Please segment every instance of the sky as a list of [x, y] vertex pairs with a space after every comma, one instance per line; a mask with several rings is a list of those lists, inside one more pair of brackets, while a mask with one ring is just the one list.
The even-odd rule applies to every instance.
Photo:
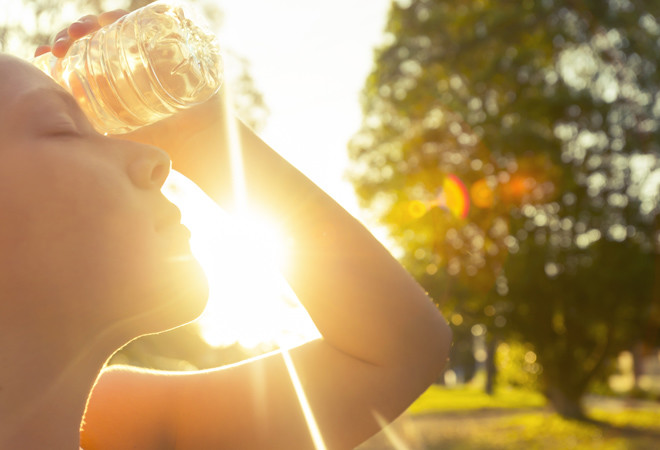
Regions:
[[218, 4], [224, 14], [224, 21], [218, 34], [221, 44], [248, 59], [256, 86], [263, 94], [270, 113], [266, 127], [260, 134], [264, 140], [356, 216], [360, 215], [351, 185], [342, 178], [348, 161], [346, 146], [349, 139], [359, 128], [361, 121], [359, 94], [372, 67], [373, 50], [382, 40], [390, 0], [217, 0]]

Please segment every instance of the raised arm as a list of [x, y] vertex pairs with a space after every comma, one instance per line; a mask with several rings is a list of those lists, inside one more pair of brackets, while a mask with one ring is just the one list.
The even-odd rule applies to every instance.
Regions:
[[[417, 364], [418, 374], [430, 382], [435, 379], [445, 360], [449, 342], [449, 330], [435, 307], [418, 284], [363, 226], [320, 189], [264, 143], [248, 128], [238, 123], [248, 200], [276, 219], [285, 231], [290, 247], [291, 261], [284, 275], [313, 319], [327, 344], [353, 358], [376, 366], [389, 367]], [[173, 164], [205, 190], [224, 207], [231, 198], [231, 174], [219, 172], [228, 167], [225, 121], [219, 115], [215, 125], [193, 135], [181, 147], [181, 152], [173, 149]], [[206, 173], [214, 168], [221, 168], [215, 176]], [[314, 143], [310, 143], [310, 151], [314, 151]]]
[[[447, 357], [451, 336], [448, 326], [419, 285], [363, 226], [321, 190], [265, 144], [248, 128], [238, 123], [242, 156], [249, 201], [278, 219], [289, 240], [291, 260], [284, 275], [322, 334], [322, 338], [292, 350], [290, 354], [328, 448], [352, 448], [379, 429], [377, 416], [389, 421], [398, 415], [439, 376]], [[312, 448], [312, 442], [287, 370], [281, 355], [271, 355], [240, 365], [211, 371], [169, 377], [160, 390], [177, 393], [176, 404], [168, 406], [175, 448], [226, 448]], [[201, 108], [203, 117], [186, 137], [180, 133], [186, 126], [165, 123], [178, 131], [180, 139], [172, 137], [160, 142], [172, 154], [174, 167], [193, 180], [224, 207], [231, 207], [232, 187], [226, 140], [228, 133], [218, 98]], [[138, 138], [153, 141], [146, 129]], [[152, 136], [166, 136], [162, 130]]]
[[[323, 336], [288, 352], [328, 449], [352, 448], [378, 430], [381, 422], [395, 418], [439, 376], [447, 357], [452, 336], [446, 323], [420, 286], [361, 224], [241, 123], [235, 123], [241, 145], [241, 155], [248, 201], [278, 220], [288, 239], [290, 260], [284, 275]], [[83, 448], [174, 448], [187, 449], [210, 448], [301, 449], [314, 447], [283, 355], [273, 354], [237, 365], [207, 371], [167, 375], [123, 369], [109, 369], [100, 377], [89, 401], [82, 438]], [[122, 138], [146, 142], [169, 151], [174, 168], [195, 182], [223, 207], [231, 211], [233, 199], [231, 165], [227, 141], [234, 119], [225, 115], [220, 94], [203, 105]], [[75, 29], [72, 38], [83, 32]], [[60, 44], [59, 53], [67, 46]]]

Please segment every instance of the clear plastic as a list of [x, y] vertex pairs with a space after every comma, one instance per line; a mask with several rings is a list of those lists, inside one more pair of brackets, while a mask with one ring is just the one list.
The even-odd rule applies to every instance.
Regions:
[[216, 37], [200, 25], [200, 21], [189, 8], [173, 1], [159, 1], [134, 11], [113, 23], [74, 43], [64, 58], [59, 59], [47, 53], [34, 59], [33, 64], [48, 74], [73, 95], [95, 128], [104, 134], [121, 134], [155, 122], [171, 115], [177, 111], [205, 101], [218, 91], [223, 81], [222, 62]]

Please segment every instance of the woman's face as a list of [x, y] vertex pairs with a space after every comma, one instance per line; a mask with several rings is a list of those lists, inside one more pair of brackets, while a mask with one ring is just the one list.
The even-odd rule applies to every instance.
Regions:
[[182, 226], [178, 209], [163, 196], [160, 189], [169, 171], [170, 161], [164, 151], [144, 145], [103, 136], [95, 132], [71, 96], [49, 78], [27, 63], [12, 57], [0, 55], [0, 253], [0, 295], [13, 297], [20, 302], [52, 312], [51, 319], [71, 317], [82, 318], [98, 327], [121, 321], [128, 324], [137, 320], [145, 325], [145, 332], [159, 331], [192, 319], [202, 311], [207, 295], [206, 284], [200, 268], [190, 253], [187, 229]]

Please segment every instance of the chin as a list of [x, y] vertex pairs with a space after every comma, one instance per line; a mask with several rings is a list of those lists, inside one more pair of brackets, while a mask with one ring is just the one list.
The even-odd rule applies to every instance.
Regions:
[[171, 324], [167, 329], [175, 328], [182, 325], [189, 323], [197, 319], [202, 313], [207, 305], [209, 293], [209, 288], [208, 281], [204, 272], [197, 260], [193, 259], [188, 262], [185, 269], [179, 268], [175, 274], [174, 283], [167, 283], [171, 286], [171, 291], [165, 295], [164, 301], [170, 305], [168, 315], [171, 315]]
[[152, 290], [148, 296], [148, 300], [143, 297], [136, 300], [141, 304], [140, 309], [134, 317], [135, 330], [140, 335], [157, 333], [169, 330], [189, 323], [197, 319], [205, 309], [208, 300], [209, 292], [208, 282], [204, 272], [196, 259], [191, 257], [174, 263], [173, 269], [164, 274], [158, 288]]

